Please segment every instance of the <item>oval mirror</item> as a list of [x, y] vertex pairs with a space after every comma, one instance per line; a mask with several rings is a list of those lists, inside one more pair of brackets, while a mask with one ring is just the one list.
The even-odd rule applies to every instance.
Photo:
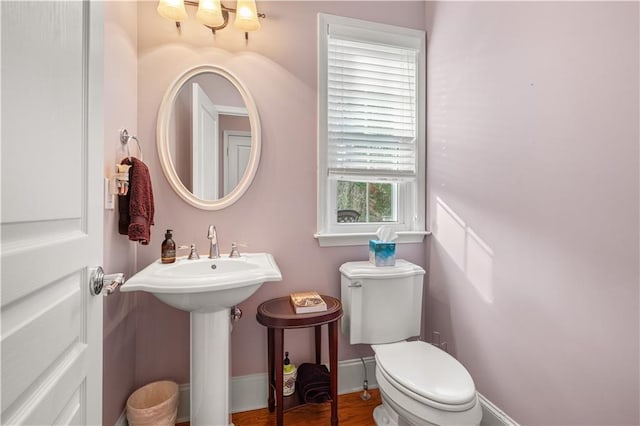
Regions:
[[217, 210], [227, 207], [237, 201], [245, 192], [254, 178], [258, 165], [261, 147], [261, 130], [256, 106], [247, 89], [232, 73], [218, 66], [202, 65], [186, 71], [170, 86], [165, 94], [159, 109], [157, 128], [157, 146], [163, 171], [171, 186], [178, 195], [193, 206], [208, 210]]

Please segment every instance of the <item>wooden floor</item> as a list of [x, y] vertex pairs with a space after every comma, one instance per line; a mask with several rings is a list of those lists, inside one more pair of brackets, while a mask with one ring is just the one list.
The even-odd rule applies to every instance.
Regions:
[[[366, 401], [361, 400], [359, 392], [339, 396], [338, 409], [339, 422], [340, 426], [370, 426], [375, 424], [372, 417], [373, 409], [381, 403], [379, 392], [376, 388], [369, 391], [372, 396], [370, 400]], [[301, 406], [284, 413], [284, 426], [325, 426], [330, 425], [330, 403]], [[232, 420], [236, 426], [276, 426], [275, 412], [269, 414], [268, 408], [232, 414]], [[189, 426], [189, 422], [177, 424], [177, 426]]]

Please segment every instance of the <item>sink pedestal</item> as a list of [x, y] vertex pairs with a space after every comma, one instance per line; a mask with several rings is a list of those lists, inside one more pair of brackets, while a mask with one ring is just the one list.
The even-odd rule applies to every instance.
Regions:
[[190, 393], [190, 425], [195, 426], [226, 426], [231, 424], [230, 413], [230, 385], [229, 381], [230, 373], [229, 369], [230, 363], [229, 353], [230, 339], [230, 309], [223, 309], [218, 311], [209, 313], [191, 312], [190, 317], [191, 326], [190, 337], [191, 344]]

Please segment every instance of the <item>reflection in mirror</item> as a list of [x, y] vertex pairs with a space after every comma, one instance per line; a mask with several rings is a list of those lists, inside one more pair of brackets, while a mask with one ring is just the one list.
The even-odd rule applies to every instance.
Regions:
[[245, 172], [251, 148], [251, 128], [247, 110], [241, 95], [235, 86], [228, 79], [213, 73], [201, 73], [192, 77], [184, 83], [177, 93], [169, 125], [169, 139], [170, 153], [176, 173], [184, 186], [196, 197], [205, 200], [216, 200], [227, 195], [234, 190]]
[[217, 210], [230, 206], [242, 196], [252, 182], [257, 170], [261, 149], [260, 121], [255, 103], [244, 85], [232, 74], [223, 68], [213, 65], [200, 65], [186, 71], [167, 89], [159, 109], [157, 128], [157, 145], [162, 169], [170, 185], [183, 200], [196, 207], [208, 210]]

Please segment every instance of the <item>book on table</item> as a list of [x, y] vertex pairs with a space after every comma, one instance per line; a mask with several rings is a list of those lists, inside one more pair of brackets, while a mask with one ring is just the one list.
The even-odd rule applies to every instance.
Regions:
[[301, 292], [291, 293], [290, 296], [291, 303], [297, 315], [298, 314], [327, 311], [327, 304], [317, 292], [313, 291], [308, 291], [306, 292]]

